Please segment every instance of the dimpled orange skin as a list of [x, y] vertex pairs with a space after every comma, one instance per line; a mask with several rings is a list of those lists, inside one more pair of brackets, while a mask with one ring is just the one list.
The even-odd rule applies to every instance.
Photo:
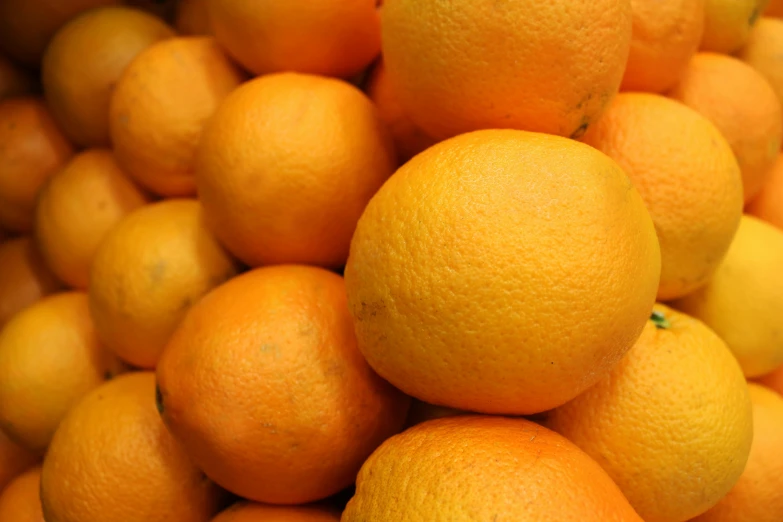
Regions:
[[206, 227], [200, 202], [188, 199], [170, 199], [137, 209], [117, 224], [102, 242], [93, 261], [89, 288], [90, 310], [99, 336], [106, 346], [127, 362], [142, 368], [154, 368], [169, 338], [191, 305], [203, 295], [237, 273], [238, 265], [222, 247]]
[[362, 353], [379, 374], [410, 395], [432, 404], [486, 413], [524, 414], [543, 411], [568, 401], [602, 377], [637, 339], [652, 306], [660, 270], [660, 253], [653, 225], [640, 197], [620, 168], [603, 154], [580, 143], [560, 137], [514, 130], [488, 130], [469, 133], [438, 144], [407, 162], [375, 195], [358, 224], [345, 274], [348, 299]]
[[262, 77], [244, 84], [225, 99], [204, 130], [196, 157], [196, 181], [199, 195], [212, 230], [230, 251], [250, 266], [286, 263], [300, 263], [331, 267], [344, 266], [356, 223], [370, 198], [393, 172], [397, 161], [391, 140], [371, 101], [355, 87], [341, 80], [294, 73], [281, 73]]
[[699, 47], [704, 27], [705, 0], [632, 0], [633, 22], [632, 36], [629, 56], [621, 87], [625, 91], [662, 92], [673, 86], [679, 79], [687, 67], [689, 61]]
[[36, 97], [21, 97], [8, 99], [0, 102], [0, 226], [12, 231], [25, 232], [32, 230], [35, 199], [44, 181], [66, 163], [73, 153], [73, 148], [53, 120], [49, 111], [41, 99]]
[[197, 465], [221, 486], [245, 498], [273, 504], [300, 504], [325, 498], [352, 484], [362, 463], [383, 440], [402, 429], [410, 399], [374, 374], [358, 350], [346, 302], [344, 280], [336, 274], [316, 267], [281, 265], [253, 270], [230, 281], [204, 297], [191, 310], [168, 345], [157, 368], [160, 409], [168, 428], [183, 444]]
[[694, 56], [679, 82], [667, 95], [689, 106], [708, 118], [720, 131], [729, 143], [741, 169], [743, 184], [744, 201], [748, 202], [761, 190], [778, 156], [783, 138], [783, 115], [780, 102], [771, 86], [763, 76], [747, 64], [735, 58], [721, 54], [701, 52]]
[[483, 521], [512, 522], [577, 521], [584, 522], [642, 522], [617, 487], [596, 463], [566, 439], [543, 427], [527, 420], [484, 416], [463, 416], [438, 419], [420, 424], [386, 441], [365, 463], [358, 476], [356, 493], [342, 515], [341, 522], [392, 520], [399, 522], [460, 522]]
[[90, 391], [124, 370], [123, 364], [100, 344], [90, 318], [86, 294], [82, 292], [66, 292], [47, 297], [19, 313], [7, 323], [0, 334], [0, 425], [7, 434], [30, 450], [43, 454], [60, 422], [75, 404]]
[[214, 113], [221, 101], [243, 81], [245, 75], [224, 53], [212, 37], [185, 37], [168, 39], [155, 44], [140, 53], [130, 64], [120, 78], [112, 97], [110, 108], [110, 135], [118, 161], [133, 178], [151, 191], [164, 196], [191, 196], [196, 192], [193, 168], [196, 147], [206, 120]]
[[212, 31], [224, 48], [243, 66], [257, 75], [286, 71], [341, 77], [349, 77], [365, 68], [380, 54], [380, 23], [376, 8], [376, 0], [289, 0], [282, 2], [271, 0], [222, 0], [218, 2], [207, 0], [208, 14]]
[[125, 215], [147, 203], [147, 197], [136, 185], [131, 182], [117, 164], [111, 151], [107, 149], [91, 149], [77, 155], [62, 169], [50, 179], [40, 192], [36, 208], [35, 231], [36, 242], [44, 258], [59, 278], [73, 288], [87, 289], [92, 260], [102, 239]]
[[751, 32], [747, 42], [735, 55], [753, 67], [763, 75], [774, 89], [779, 99], [783, 105], [783, 70], [780, 66], [780, 56], [783, 51], [783, 20], [769, 17], [761, 17]]
[[783, 280], [780, 269], [783, 264], [783, 231], [751, 216], [744, 215], [732, 245], [724, 260], [708, 284], [695, 292], [671, 303], [677, 308], [702, 320], [724, 339], [740, 363], [746, 376], [750, 378], [761, 376], [774, 370], [783, 363]]
[[169, 433], [161, 421], [155, 406], [155, 378], [152, 372], [137, 372], [121, 376], [94, 390], [77, 405], [62, 423], [55, 436], [44, 461], [41, 480], [41, 497], [46, 522], [207, 522], [218, 511], [222, 497], [221, 491], [194, 466], [185, 452]]
[[783, 364], [775, 370], [763, 376], [754, 379], [754, 381], [759, 383], [775, 391], [781, 395], [783, 395]]
[[212, 522], [340, 522], [340, 513], [326, 508], [298, 506], [276, 506], [266, 505], [250, 502], [239, 502], [215, 517]]
[[658, 300], [667, 300], [686, 295], [707, 282], [725, 254], [737, 229], [742, 211], [743, 199], [740, 169], [727, 141], [707, 118], [678, 102], [658, 95], [642, 93], [621, 93], [597, 125], [586, 134], [584, 141], [604, 152], [620, 165], [639, 191], [654, 222], [660, 243], [662, 263]]
[[0, 520], [11, 522], [45, 522], [43, 515], [39, 493], [41, 470], [40, 466], [29, 470], [18, 477], [5, 488], [0, 494]]
[[683, 522], [715, 505], [737, 482], [748, 458], [753, 433], [751, 402], [742, 372], [724, 342], [702, 322], [657, 304], [655, 310], [669, 320], [670, 328], [660, 329], [650, 320], [636, 344], [606, 378], [577, 398], [550, 413], [546, 425], [566, 437], [593, 457], [614, 480], [645, 522]]
[[14, 442], [0, 429], [0, 493], [16, 477], [26, 470], [32, 467], [40, 460], [40, 456], [28, 450]]
[[42, 62], [41, 71], [44, 94], [55, 119], [69, 138], [81, 146], [106, 146], [110, 144], [109, 127], [109, 105], [114, 87], [126, 67], [141, 51], [157, 41], [174, 36], [174, 31], [160, 19], [150, 14], [134, 9], [117, 6], [91, 10], [71, 20], [55, 36], [47, 49]]
[[381, 10], [383, 50], [390, 81], [403, 107], [413, 121], [433, 137], [441, 139], [474, 130], [489, 128], [514, 128], [577, 137], [598, 118], [618, 91], [629, 52], [632, 17], [630, 0], [599, 0], [587, 2], [528, 0], [501, 2], [490, 0], [386, 0]]
[[783, 230], [783, 153], [779, 153], [774, 164], [770, 170], [764, 185], [759, 192], [745, 207], [745, 212], [771, 224], [781, 230]]

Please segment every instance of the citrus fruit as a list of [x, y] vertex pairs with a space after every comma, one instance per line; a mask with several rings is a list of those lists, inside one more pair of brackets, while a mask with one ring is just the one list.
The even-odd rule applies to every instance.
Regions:
[[585, 141], [613, 158], [628, 175], [641, 195], [654, 222], [660, 243], [662, 263], [658, 300], [668, 300], [687, 294], [707, 282], [729, 247], [742, 213], [743, 197], [740, 170], [729, 144], [714, 125], [704, 116], [678, 102], [655, 94], [639, 93], [622, 93], [615, 100], [601, 120], [585, 137]]
[[662, 92], [672, 87], [684, 73], [689, 61], [699, 47], [704, 27], [705, 0], [632, 0], [633, 26], [629, 57], [621, 85], [622, 90], [629, 91]]
[[100, 339], [121, 358], [135, 366], [146, 368], [154, 368], [170, 336], [190, 306], [211, 289], [236, 274], [238, 266], [219, 244], [205, 226], [201, 204], [195, 200], [173, 199], [148, 205], [128, 214], [109, 232], [100, 245], [93, 260], [89, 288], [90, 309]]
[[767, 17], [774, 17], [778, 18], [783, 17], [783, 0], [769, 0], [765, 9], [762, 14]]
[[143, 192], [130, 181], [118, 166], [111, 151], [107, 149], [91, 149], [78, 154], [61, 170], [49, 179], [40, 192], [36, 208], [35, 233], [37, 244], [45, 260], [59, 278], [73, 288], [87, 289], [92, 260], [102, 239], [125, 215], [145, 204], [147, 199]]
[[769, 373], [753, 380], [775, 391], [781, 395], [783, 395], [783, 365]]
[[264, 76], [244, 84], [227, 97], [207, 124], [197, 151], [195, 168], [198, 193], [213, 231], [232, 253], [251, 266], [263, 264], [300, 263], [337, 267], [345, 264], [352, 234], [366, 203], [394, 170], [396, 161], [391, 139], [369, 99], [355, 87], [341, 80], [295, 73], [281, 73]]
[[62, 285], [47, 266], [31, 237], [24, 236], [6, 240], [0, 244], [0, 305], [0, 328], [19, 311], [34, 303], [43, 297], [60, 289]]
[[29, 470], [14, 479], [0, 494], [0, 520], [11, 522], [44, 522], [39, 492], [40, 488], [41, 466]]
[[276, 506], [266, 505], [250, 502], [238, 502], [217, 516], [212, 522], [340, 522], [340, 513], [322, 507], [287, 506]]
[[778, 156], [783, 138], [783, 115], [780, 102], [772, 88], [763, 76], [750, 66], [735, 58], [721, 54], [701, 52], [697, 54], [687, 67], [680, 81], [668, 94], [704, 115], [719, 129], [730, 145], [742, 173], [744, 201], [749, 201], [759, 192]]
[[0, 427], [13, 439], [33, 451], [43, 453], [60, 422], [72, 407], [85, 395], [100, 384], [123, 371], [123, 366], [116, 357], [100, 345], [90, 318], [86, 293], [78, 292], [67, 292], [45, 298], [19, 313], [7, 323], [0, 334]]
[[549, 521], [641, 521], [617, 487], [598, 464], [568, 441], [550, 430], [526, 420], [484, 416], [461, 416], [425, 422], [389, 439], [377, 449], [362, 467], [357, 480], [356, 492], [342, 516], [342, 522], [394, 519], [399, 522], [426, 520], [431, 522], [506, 521], [528, 522]]
[[737, 56], [760, 72], [768, 81], [777, 94], [779, 100], [783, 103], [783, 71], [779, 65], [779, 57], [783, 50], [783, 20], [766, 17], [762, 17], [755, 26], [743, 48], [738, 51]]
[[0, 53], [0, 100], [11, 97], [15, 97], [30, 94], [36, 89], [33, 80], [30, 75], [12, 62], [5, 56]]
[[30, 451], [14, 442], [0, 429], [0, 492], [2, 492], [11, 481], [23, 472], [36, 464], [40, 458], [36, 453]]
[[44, 94], [55, 118], [69, 138], [81, 146], [109, 146], [109, 104], [114, 87], [125, 68], [139, 52], [157, 41], [173, 36], [173, 30], [157, 17], [135, 9], [117, 6], [93, 9], [74, 18], [58, 31], [47, 48], [42, 63], [42, 81]]
[[745, 212], [771, 224], [775, 226], [779, 229], [783, 230], [783, 153], [779, 153], [773, 166], [767, 175], [767, 178], [759, 193], [746, 205]]
[[734, 53], [746, 42], [753, 27], [761, 14], [763, 0], [705, 0], [705, 11], [704, 32], [700, 46], [701, 50], [723, 53]]
[[591, 456], [607, 471], [645, 522], [683, 522], [713, 507], [737, 482], [748, 458], [753, 432], [751, 405], [746, 383], [739, 366], [724, 342], [712, 331], [699, 321], [661, 305], [656, 305], [642, 335], [626, 356], [603, 380], [572, 401], [554, 410], [548, 417], [547, 425], [573, 442]]
[[349, 77], [366, 67], [380, 53], [380, 23], [376, 9], [376, 0], [289, 0], [284, 2], [247, 0], [207, 1], [211, 30], [218, 40], [239, 63], [256, 74], [289, 71], [340, 77]]
[[381, 8], [383, 53], [391, 84], [405, 111], [427, 134], [440, 139], [475, 130], [490, 128], [514, 128], [577, 137], [600, 116], [619, 88], [629, 51], [632, 19], [631, 0], [598, 0], [587, 2], [524, 0], [495, 2], [466, 0], [386, 0]]
[[673, 303], [675, 307], [702, 320], [724, 339], [738, 360], [747, 377], [756, 377], [766, 374], [783, 364], [783, 339], [780, 335], [781, 313], [783, 309], [783, 280], [780, 269], [783, 264], [783, 232], [764, 222], [747, 215], [742, 218], [738, 231], [724, 260], [708, 284], [697, 291]]
[[214, 112], [224, 97], [237, 87], [245, 75], [225, 55], [212, 37], [181, 37], [164, 40], [152, 45], [140, 53], [129, 65], [116, 85], [109, 111], [111, 140], [119, 163], [138, 182], [153, 192], [166, 196], [184, 196], [196, 194], [193, 172], [195, 149], [205, 122]]
[[325, 498], [352, 484], [363, 461], [384, 439], [402, 429], [410, 400], [377, 376], [369, 367], [358, 350], [341, 276], [320, 268], [292, 265], [282, 265], [257, 269], [237, 277], [214, 290], [192, 308], [168, 344], [158, 366], [159, 408], [170, 431], [181, 441], [197, 465], [218, 484], [241, 497], [273, 504], [299, 504]]
[[212, 33], [209, 18], [207, 0], [180, 0], [177, 4], [174, 26], [178, 32], [183, 35], [208, 35]]
[[152, 372], [136, 372], [121, 376], [94, 390], [77, 405], [63, 421], [54, 438], [44, 461], [41, 479], [41, 496], [46, 522], [206, 522], [219, 510], [222, 495], [219, 489], [198, 470], [165, 428], [155, 408], [155, 378]]
[[0, 226], [9, 230], [25, 232], [32, 230], [35, 199], [45, 180], [63, 165], [73, 153], [73, 148], [55, 124], [42, 100], [34, 97], [21, 97], [0, 101]]
[[381, 376], [412, 396], [432, 404], [485, 413], [522, 414], [540, 412], [566, 402], [599, 380], [637, 339], [653, 305], [660, 269], [660, 253], [652, 222], [637, 191], [616, 163], [595, 149], [562, 137], [514, 130], [484, 130], [462, 135], [435, 145], [403, 165], [372, 199], [358, 224], [345, 273], [348, 299], [362, 353]]

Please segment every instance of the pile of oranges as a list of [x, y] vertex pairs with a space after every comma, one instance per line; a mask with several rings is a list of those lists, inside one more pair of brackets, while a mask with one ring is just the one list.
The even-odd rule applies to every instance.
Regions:
[[782, 522], [783, 511], [783, 0], [0, 0], [0, 522]]

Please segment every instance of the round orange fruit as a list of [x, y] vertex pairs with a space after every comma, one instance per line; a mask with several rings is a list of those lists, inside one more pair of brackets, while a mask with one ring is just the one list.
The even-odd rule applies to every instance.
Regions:
[[368, 201], [393, 171], [397, 162], [390, 138], [371, 101], [355, 87], [341, 80], [294, 73], [282, 73], [264, 76], [244, 84], [227, 97], [207, 124], [198, 147], [195, 168], [198, 193], [213, 231], [232, 253], [251, 266], [286, 263], [303, 263], [337, 268], [345, 263], [355, 226]]
[[767, 175], [764, 185], [756, 196], [746, 205], [745, 212], [771, 224], [777, 227], [778, 229], [783, 230], [783, 153], [779, 153], [774, 164]]
[[767, 0], [705, 0], [705, 13], [704, 32], [700, 46], [701, 50], [730, 54], [738, 50], [748, 39], [750, 33], [763, 10], [762, 4]]
[[783, 20], [774, 18], [762, 17], [756, 24], [751, 32], [747, 42], [737, 53], [738, 57], [753, 67], [765, 77], [776, 93], [779, 100], [783, 105], [783, 69], [779, 65], [779, 57], [783, 51]]
[[250, 502], [238, 502], [214, 518], [212, 522], [340, 522], [340, 512], [320, 507], [290, 506], [278, 506], [266, 505]]
[[256, 269], [235, 278], [214, 290], [193, 306], [170, 341], [158, 366], [159, 408], [169, 429], [183, 444], [195, 462], [213, 480], [231, 492], [256, 501], [275, 504], [300, 504], [325, 498], [352, 484], [361, 464], [379, 444], [402, 428], [409, 403], [408, 398], [378, 377], [367, 364], [357, 348], [352, 322], [347, 306], [343, 278], [322, 268], [292, 265], [281, 265]]
[[362, 353], [381, 376], [412, 396], [432, 404], [485, 413], [523, 414], [539, 412], [566, 402], [598, 381], [622, 356], [639, 336], [653, 304], [660, 271], [660, 252], [651, 219], [638, 193], [617, 164], [595, 149], [567, 138], [514, 130], [485, 130], [461, 135], [431, 147], [401, 167], [372, 199], [358, 224], [345, 273], [349, 303]]
[[41, 467], [39, 466], [25, 472], [12, 481], [0, 494], [0, 520], [11, 522], [44, 522], [39, 492], [40, 488]]
[[35, 453], [30, 451], [14, 442], [0, 429], [0, 492], [2, 492], [11, 481], [26, 470], [34, 466], [39, 461], [40, 456]]
[[206, 121], [215, 111], [222, 100], [243, 81], [245, 75], [226, 56], [212, 37], [181, 37], [168, 39], [152, 45], [141, 53], [132, 61], [118, 81], [112, 98], [109, 112], [111, 141], [119, 163], [136, 181], [153, 192], [165, 196], [193, 196], [196, 191], [193, 169], [196, 146]]
[[521, 0], [510, 2], [478, 2], [471, 0], [386, 0], [381, 8], [383, 52], [390, 82], [405, 111], [427, 134], [440, 139], [475, 130], [490, 128], [514, 128], [577, 137], [595, 122], [618, 91], [628, 56], [631, 37], [632, 14], [630, 0], [596, 0], [588, 2]]

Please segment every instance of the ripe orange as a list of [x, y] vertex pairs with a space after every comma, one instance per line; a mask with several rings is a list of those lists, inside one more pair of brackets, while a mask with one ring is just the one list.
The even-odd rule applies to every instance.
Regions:
[[168, 344], [158, 366], [159, 408], [170, 431], [181, 441], [197, 465], [216, 482], [233, 493], [257, 501], [278, 504], [300, 504], [325, 498], [352, 484], [360, 465], [384, 439], [402, 429], [410, 400], [372, 372], [356, 346], [356, 340], [346, 302], [344, 282], [340, 276], [320, 268], [290, 265], [260, 268], [233, 279], [210, 293], [192, 308]]
[[735, 58], [715, 53], [699, 53], [693, 58], [685, 71], [681, 80], [668, 94], [704, 115], [717, 127], [729, 143], [741, 169], [745, 202], [750, 201], [761, 189], [779, 153], [783, 139], [783, 111], [774, 91], [764, 77], [750, 66]]
[[688, 294], [707, 282], [728, 249], [739, 222], [742, 211], [743, 198], [740, 169], [729, 145], [718, 129], [705, 117], [678, 102], [654, 94], [622, 93], [615, 100], [599, 123], [585, 136], [585, 141], [615, 159], [631, 179], [641, 194], [654, 222], [660, 243], [662, 263], [658, 300], [668, 300]]
[[745, 44], [754, 25], [763, 11], [763, 5], [767, 0], [706, 0], [705, 7], [705, 13], [704, 32], [700, 46], [701, 50], [732, 54]]
[[89, 288], [90, 309], [100, 339], [121, 358], [137, 367], [154, 368], [169, 338], [191, 305], [207, 292], [236, 274], [238, 266], [218, 243], [206, 227], [201, 206], [196, 200], [165, 200], [140, 208], [123, 218], [106, 236], [93, 259]]
[[692, 522], [780, 522], [783, 518], [783, 451], [783, 397], [760, 385], [751, 383], [749, 387], [753, 408], [753, 440], [749, 459], [737, 484], [715, 507], [701, 516], [695, 518]]
[[18, 312], [37, 301], [43, 297], [60, 289], [62, 285], [47, 266], [31, 237], [18, 237], [0, 243], [0, 303], [0, 330], [6, 322]]
[[546, 424], [573, 442], [598, 462], [615, 481], [636, 510], [646, 522], [683, 522], [713, 507], [737, 482], [748, 458], [753, 432], [751, 404], [746, 384], [739, 366], [724, 342], [700, 321], [657, 304], [642, 335], [623, 360], [599, 383], [572, 401], [551, 412]]
[[47, 49], [42, 61], [42, 79], [44, 94], [55, 118], [72, 141], [83, 146], [109, 146], [109, 105], [114, 86], [127, 66], [139, 52], [157, 41], [173, 36], [173, 30], [157, 17], [135, 9], [116, 6], [91, 10], [73, 19], [57, 32]]
[[69, 292], [48, 297], [22, 311], [9, 321], [0, 333], [0, 427], [13, 439], [33, 451], [43, 453], [61, 420], [81, 398], [104, 381], [122, 372], [123, 366], [116, 357], [99, 344], [89, 313], [87, 295], [81, 292]]
[[381, 10], [383, 29], [383, 53], [391, 84], [405, 110], [414, 122], [435, 138], [444, 138], [474, 130], [488, 128], [514, 128], [577, 137], [596, 121], [619, 88], [629, 51], [632, 17], [630, 0], [564, 1], [518, 0], [514, 2], [476, 2], [472, 0], [386, 0]]
[[358, 476], [356, 492], [342, 516], [342, 522], [393, 520], [397, 522], [430, 521], [468, 522], [477, 520], [530, 522], [559, 521], [642, 522], [618, 488], [597, 464], [570, 442], [551, 431], [527, 420], [484, 416], [462, 416], [425, 422], [387, 440], [364, 464]]
[[46, 48], [54, 34], [69, 20], [81, 12], [96, 7], [115, 4], [120, 0], [3, 0], [0, 4], [0, 49], [10, 57], [28, 66], [37, 67]]
[[760, 72], [768, 81], [776, 93], [779, 99], [783, 104], [783, 70], [780, 66], [779, 57], [783, 51], [783, 20], [763, 16], [755, 25], [744, 47], [739, 50], [737, 56]]
[[753, 380], [777, 392], [781, 395], [783, 395], [783, 365], [769, 373]]
[[39, 98], [29, 97], [0, 100], [0, 226], [9, 230], [26, 232], [32, 230], [35, 199], [45, 180], [64, 164], [73, 153], [73, 148], [57, 127], [44, 104]]
[[769, 0], [765, 9], [762, 14], [767, 17], [774, 17], [778, 18], [783, 17], [783, 0]]
[[11, 522], [45, 522], [44, 520], [39, 492], [40, 486], [41, 469], [40, 466], [29, 470], [12, 481], [0, 495], [0, 520]]
[[783, 230], [783, 153], [780, 153], [769, 172], [765, 183], [758, 194], [749, 202], [745, 209], [746, 213], [754, 216], [775, 226], [779, 229]]
[[427, 149], [400, 168], [372, 199], [357, 226], [345, 275], [349, 301], [362, 353], [379, 374], [410, 395], [432, 404], [487, 413], [523, 414], [539, 412], [566, 402], [599, 380], [637, 339], [653, 305], [660, 269], [660, 254], [653, 226], [641, 198], [621, 169], [605, 155], [580, 143], [560, 137], [514, 130], [485, 130], [458, 136]]
[[112, 152], [106, 149], [91, 149], [77, 155], [61, 170], [50, 179], [40, 192], [36, 208], [35, 231], [36, 241], [45, 260], [60, 279], [73, 288], [87, 289], [90, 267], [99, 244], [106, 235], [125, 215], [146, 203], [146, 196], [131, 182], [117, 165]]
[[742, 218], [738, 231], [724, 260], [707, 285], [694, 293], [674, 302], [675, 307], [702, 320], [724, 339], [738, 360], [747, 377], [757, 377], [770, 372], [783, 363], [783, 338], [780, 334], [781, 317], [780, 312], [783, 308], [783, 274], [780, 269], [783, 264], [783, 232], [764, 222], [747, 215]]
[[264, 505], [251, 502], [238, 502], [217, 516], [212, 522], [340, 522], [340, 513], [325, 508], [296, 506], [298, 507]]
[[340, 80], [296, 73], [282, 73], [261, 77], [245, 84], [228, 96], [204, 129], [195, 162], [198, 192], [212, 229], [228, 249], [249, 265], [299, 263], [336, 267], [343, 265], [347, 259], [350, 241], [357, 222], [368, 201], [395, 169], [396, 159], [391, 141], [382, 122], [369, 99], [355, 87]]
[[288, 71], [342, 77], [349, 77], [365, 68], [380, 53], [380, 23], [376, 8], [376, 0], [289, 0], [282, 2], [247, 0], [222, 0], [218, 2], [207, 2], [211, 29], [222, 46], [247, 69], [257, 74]]
[[375, 105], [381, 118], [389, 129], [394, 142], [399, 164], [403, 164], [415, 155], [436, 143], [435, 139], [426, 134], [420, 127], [413, 123], [400, 104], [398, 97], [389, 81], [384, 63], [381, 59], [373, 69], [368, 81], [367, 94]]
[[1, 429], [0, 431], [0, 491], [1, 493], [13, 479], [37, 463], [40, 457], [36, 454], [26, 449], [12, 441]]
[[630, 51], [621, 89], [628, 91], [642, 91], [660, 93], [672, 87], [684, 73], [689, 61], [699, 47], [704, 27], [705, 0], [631, 0], [633, 16], [633, 27]]
[[174, 24], [175, 29], [182, 35], [210, 35], [212, 32], [210, 24], [207, 0], [181, 0], [177, 3]]
[[218, 511], [221, 498], [220, 490], [198, 470], [165, 428], [155, 408], [155, 380], [152, 372], [138, 372], [121, 376], [94, 390], [73, 409], [57, 431], [44, 461], [41, 480], [41, 496], [46, 522], [206, 522]]
[[0, 100], [7, 98], [21, 96], [32, 93], [35, 89], [34, 81], [29, 74], [13, 63], [5, 56], [0, 53]]
[[193, 169], [196, 147], [205, 123], [213, 114], [222, 100], [242, 82], [244, 75], [226, 56], [212, 37], [188, 37], [167, 39], [152, 45], [140, 53], [127, 68], [117, 83], [110, 107], [110, 135], [118, 161], [133, 178], [148, 189], [163, 196], [183, 196], [194, 195], [196, 191]]

